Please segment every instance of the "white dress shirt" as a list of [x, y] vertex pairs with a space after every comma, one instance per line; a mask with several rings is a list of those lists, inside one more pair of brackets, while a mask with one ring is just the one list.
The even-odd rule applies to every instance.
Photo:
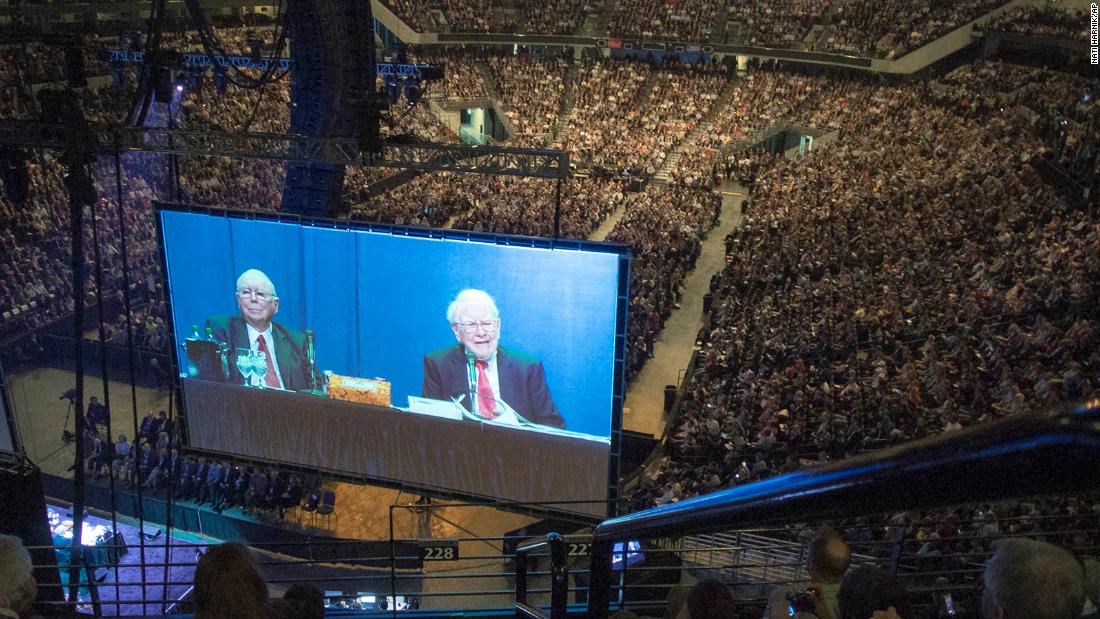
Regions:
[[282, 380], [277, 357], [275, 353], [275, 346], [270, 323], [265, 331], [261, 332], [257, 330], [250, 324], [246, 323], [247, 330], [250, 342], [251, 351], [255, 352], [259, 351], [258, 339], [261, 335], [265, 338], [265, 342], [269, 358], [271, 359], [277, 381], [280, 389], [284, 389], [284, 384]]

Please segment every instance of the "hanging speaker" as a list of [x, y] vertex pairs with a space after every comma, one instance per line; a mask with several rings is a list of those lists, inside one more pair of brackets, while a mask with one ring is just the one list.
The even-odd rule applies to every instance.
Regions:
[[64, 47], [64, 69], [65, 75], [68, 85], [72, 88], [81, 88], [87, 86], [87, 80], [84, 66], [83, 43], [82, 38], [77, 37]]
[[[53, 542], [48, 523], [41, 474], [37, 467], [14, 456], [0, 454], [0, 533], [19, 537], [26, 546], [49, 547]], [[35, 568], [34, 575], [38, 585], [38, 601], [61, 601], [62, 594], [54, 549], [48, 548], [37, 548], [30, 551]]]

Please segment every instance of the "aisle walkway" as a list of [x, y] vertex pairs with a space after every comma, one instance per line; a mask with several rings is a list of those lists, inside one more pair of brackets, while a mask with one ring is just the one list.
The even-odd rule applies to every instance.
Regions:
[[637, 198], [639, 194], [635, 192], [630, 192], [622, 203], [611, 213], [608, 216], [595, 232], [591, 234], [588, 240], [593, 241], [605, 241], [610, 233], [622, 218], [628, 205], [633, 202]]
[[746, 191], [736, 183], [724, 182], [721, 188], [723, 195], [722, 211], [719, 223], [704, 240], [700, 257], [685, 282], [681, 308], [673, 311], [659, 336], [654, 349], [654, 357], [648, 361], [628, 389], [622, 428], [661, 437], [666, 423], [663, 413], [663, 393], [666, 385], [679, 385], [681, 371], [688, 366], [694, 347], [696, 336], [703, 323], [703, 297], [709, 290], [710, 277], [725, 267], [725, 251], [724, 240], [728, 233], [742, 223], [741, 204]]

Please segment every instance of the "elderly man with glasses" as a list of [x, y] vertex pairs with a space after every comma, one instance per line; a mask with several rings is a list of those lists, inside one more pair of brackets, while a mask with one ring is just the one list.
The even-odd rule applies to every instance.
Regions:
[[[240, 316], [214, 316], [208, 320], [206, 326], [212, 329], [214, 339], [229, 344], [231, 359], [237, 349], [245, 348], [264, 353], [268, 367], [262, 378], [265, 387], [296, 391], [313, 389], [313, 383], [311, 379], [304, 335], [272, 320], [279, 308], [279, 300], [274, 285], [265, 273], [256, 269], [248, 269], [237, 278], [235, 295], [240, 312]], [[232, 361], [230, 365], [230, 382], [244, 385], [245, 379]]]
[[504, 348], [499, 345], [502, 325], [498, 309], [490, 295], [481, 290], [467, 289], [459, 293], [447, 309], [447, 319], [458, 343], [433, 352], [424, 357], [423, 397], [444, 400], [458, 400], [474, 417], [506, 423], [528, 422], [560, 428], [565, 428], [565, 422], [553, 401], [546, 380], [545, 371], [541, 362], [519, 351]]

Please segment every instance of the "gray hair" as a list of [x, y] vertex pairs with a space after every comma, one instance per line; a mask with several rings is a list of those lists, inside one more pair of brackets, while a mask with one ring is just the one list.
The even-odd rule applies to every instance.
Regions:
[[487, 292], [476, 289], [465, 289], [459, 293], [452, 302], [448, 305], [446, 316], [449, 323], [454, 324], [458, 322], [458, 315], [463, 307], [468, 304], [474, 303], [487, 305], [490, 309], [494, 319], [499, 319], [499, 311], [493, 299]]
[[1001, 539], [993, 545], [995, 550], [983, 573], [983, 582], [996, 604], [1003, 608], [1007, 618], [1054, 619], [1076, 619], [1082, 612], [1085, 597], [1083, 568], [1069, 552], [1049, 543], [1023, 538]]
[[245, 271], [236, 279], [236, 291], [240, 290], [243, 282], [247, 279], [258, 279], [265, 283], [270, 288], [271, 296], [275, 298], [278, 298], [274, 283], [271, 280], [264, 272], [253, 268]]
[[18, 611], [27, 607], [32, 603], [36, 594], [36, 588], [33, 578], [33, 571], [31, 558], [20, 538], [9, 535], [0, 534], [0, 605]]

